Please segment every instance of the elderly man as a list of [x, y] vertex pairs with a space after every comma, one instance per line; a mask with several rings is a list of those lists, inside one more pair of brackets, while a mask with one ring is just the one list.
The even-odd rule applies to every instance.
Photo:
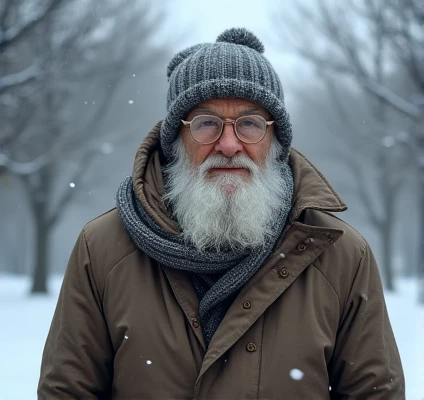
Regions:
[[386, 399], [404, 399], [404, 380], [400, 359], [387, 314], [378, 269], [368, 244], [354, 229], [330, 213], [345, 210], [346, 206], [319, 171], [300, 153], [291, 148], [292, 133], [279, 78], [263, 54], [263, 45], [250, 31], [232, 28], [220, 35], [215, 43], [195, 45], [176, 54], [168, 68], [169, 86], [166, 118], [149, 133], [137, 152], [132, 178], [127, 178], [117, 191], [116, 208], [90, 222], [82, 231], [70, 259], [43, 356], [38, 394], [40, 399]]

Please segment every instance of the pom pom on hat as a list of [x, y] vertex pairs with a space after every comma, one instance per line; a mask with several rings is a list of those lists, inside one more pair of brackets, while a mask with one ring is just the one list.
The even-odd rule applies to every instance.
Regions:
[[244, 28], [232, 28], [227, 30], [226, 30], [218, 36], [216, 42], [226, 42], [235, 44], [242, 45], [249, 47], [255, 50], [260, 53], [264, 53], [265, 49], [261, 41], [250, 31]]

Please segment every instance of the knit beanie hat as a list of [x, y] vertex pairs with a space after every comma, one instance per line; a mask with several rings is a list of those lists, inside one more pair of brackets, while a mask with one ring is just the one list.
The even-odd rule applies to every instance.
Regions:
[[243, 28], [232, 28], [219, 35], [215, 43], [207, 43], [194, 45], [176, 54], [171, 61], [167, 70], [169, 85], [167, 97], [167, 114], [161, 126], [160, 139], [164, 154], [167, 159], [172, 159], [172, 146], [180, 131], [181, 121], [194, 106], [210, 99], [217, 98], [232, 98], [245, 99], [263, 107], [272, 115], [276, 135], [283, 148], [281, 159], [287, 161], [292, 139], [292, 130], [288, 114], [284, 105], [284, 96], [281, 83], [271, 64], [263, 55], [264, 47], [260, 40], [251, 32]]

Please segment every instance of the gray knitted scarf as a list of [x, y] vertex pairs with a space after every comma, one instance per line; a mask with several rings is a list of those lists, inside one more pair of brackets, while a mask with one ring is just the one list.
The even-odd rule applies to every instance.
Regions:
[[199, 253], [194, 246], [186, 244], [181, 236], [165, 232], [153, 218], [145, 210], [134, 192], [132, 178], [128, 177], [121, 183], [116, 196], [116, 204], [121, 218], [132, 239], [138, 248], [159, 263], [169, 267], [189, 272], [194, 287], [199, 299], [199, 313], [204, 339], [207, 346], [238, 292], [243, 286], [263, 264], [272, 253], [274, 247], [284, 228], [291, 206], [294, 188], [292, 172], [288, 164], [282, 164], [282, 173], [285, 188], [285, 194], [281, 201], [281, 209], [275, 216], [271, 232], [262, 247], [236, 252], [210, 252]]

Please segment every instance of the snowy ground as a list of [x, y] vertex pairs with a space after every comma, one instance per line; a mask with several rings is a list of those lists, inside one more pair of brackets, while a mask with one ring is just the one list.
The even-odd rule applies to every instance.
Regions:
[[[36, 388], [38, 379], [40, 360], [45, 340], [51, 320], [60, 286], [61, 278], [54, 278], [51, 283], [51, 295], [28, 297], [29, 281], [8, 275], [0, 275], [0, 314], [1, 318], [0, 341], [0, 400], [29, 400], [36, 399]], [[424, 308], [416, 305], [417, 291], [416, 282], [406, 280], [398, 282], [398, 293], [386, 296], [388, 309], [402, 359], [406, 378], [407, 400], [424, 400]]]

